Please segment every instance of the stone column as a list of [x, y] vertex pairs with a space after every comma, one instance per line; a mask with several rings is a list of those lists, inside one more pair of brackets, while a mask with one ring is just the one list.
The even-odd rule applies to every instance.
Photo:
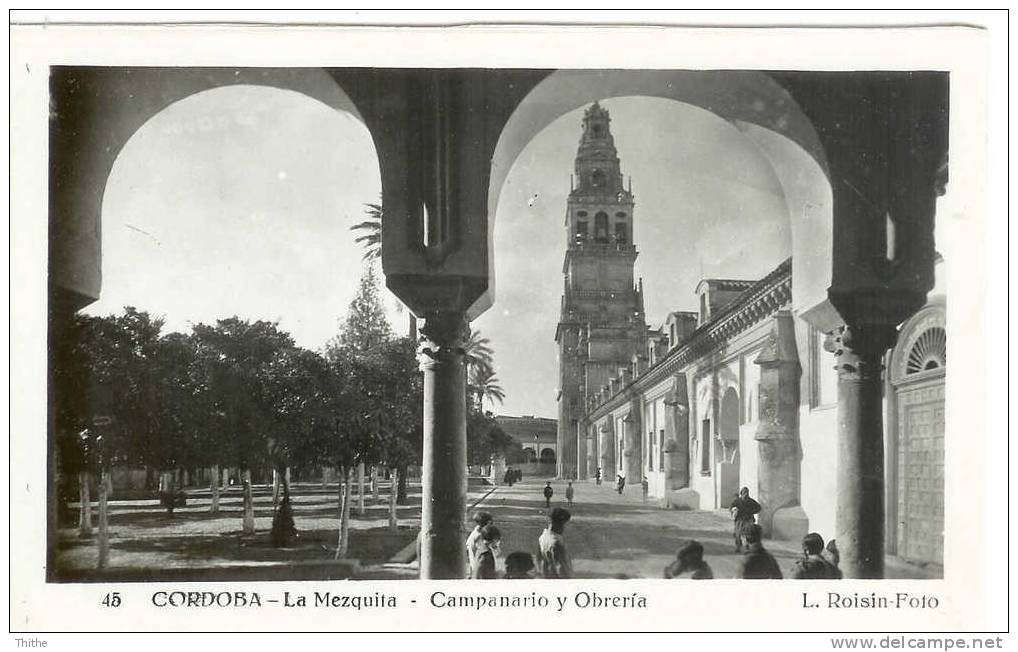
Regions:
[[615, 468], [615, 442], [613, 434], [613, 421], [610, 415], [605, 421], [598, 426], [600, 461], [603, 482], [614, 482], [616, 477]]
[[587, 470], [587, 478], [591, 479], [595, 478], [598, 464], [598, 456], [596, 435], [594, 430], [595, 426], [590, 425], [585, 430], [587, 456], [586, 460]]
[[882, 392], [882, 363], [884, 354], [894, 343], [898, 332], [893, 326], [842, 327], [834, 341], [834, 352], [837, 358], [838, 379], [838, 444], [836, 538], [841, 557], [840, 566], [846, 578], [881, 579], [884, 574], [884, 458]]
[[673, 382], [673, 389], [665, 396], [665, 420], [666, 440], [664, 444], [664, 466], [666, 491], [671, 491], [689, 486], [689, 417], [688, 396], [685, 373], [678, 373]]
[[761, 352], [754, 361], [760, 368], [759, 403], [760, 418], [755, 438], [758, 446], [758, 499], [762, 508], [758, 521], [766, 537], [772, 536], [774, 512], [784, 507], [799, 504], [800, 494], [798, 413], [799, 409], [801, 368], [798, 357], [792, 315], [787, 311], [779, 311], [773, 318], [770, 332]]
[[640, 484], [643, 477], [641, 446], [641, 421], [638, 403], [634, 401], [628, 415], [623, 419], [624, 429], [624, 447], [623, 452], [626, 477], [626, 487], [640, 489]]
[[419, 328], [423, 338], [420, 358], [424, 379], [422, 502], [422, 513], [420, 545], [420, 579], [461, 579], [466, 567], [463, 527], [466, 504], [466, 423], [464, 341], [466, 322], [462, 313], [451, 312], [430, 314]]

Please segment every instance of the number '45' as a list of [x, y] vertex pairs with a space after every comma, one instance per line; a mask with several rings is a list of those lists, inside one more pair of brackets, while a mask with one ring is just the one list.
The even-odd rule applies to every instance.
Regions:
[[103, 606], [115, 608], [119, 607], [121, 604], [121, 598], [118, 591], [106, 594], [101, 603]]

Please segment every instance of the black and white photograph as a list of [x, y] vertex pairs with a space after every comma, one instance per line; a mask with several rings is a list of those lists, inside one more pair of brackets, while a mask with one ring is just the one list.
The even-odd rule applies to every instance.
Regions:
[[[418, 609], [415, 628], [457, 628], [448, 617], [460, 606], [497, 629], [502, 613], [477, 604], [505, 593], [541, 597], [568, 589], [568, 608], [584, 612], [581, 629], [598, 629], [595, 607], [612, 607], [615, 630], [674, 599], [695, 610], [699, 592], [722, 591], [823, 619], [848, 611], [884, 618], [929, 618], [911, 629], [990, 629], [940, 610], [961, 608], [945, 580], [984, 582], [984, 553], [966, 562], [957, 543], [979, 538], [992, 513], [967, 509], [986, 489], [962, 481], [963, 465], [985, 465], [984, 416], [969, 424], [959, 410], [984, 412], [971, 380], [982, 373], [982, 294], [971, 292], [973, 241], [986, 228], [977, 176], [986, 126], [959, 118], [986, 112], [984, 71], [952, 67], [949, 56], [829, 66], [790, 43], [782, 64], [661, 64], [667, 55], [612, 61], [611, 50], [639, 43], [641, 35], [586, 28], [555, 45], [602, 39], [589, 65], [570, 55], [538, 65], [471, 63], [471, 39], [452, 58], [415, 60], [409, 34], [404, 53], [315, 56], [315, 36], [343, 42], [344, 32], [296, 31], [290, 44], [306, 39], [307, 55], [287, 58], [258, 33], [243, 34], [246, 56], [209, 57], [204, 34], [189, 34], [197, 61], [173, 64], [174, 31], [129, 34], [107, 57], [70, 56], [18, 72], [39, 97], [30, 123], [39, 133], [32, 217], [12, 209], [12, 225], [31, 223], [42, 311], [12, 312], [12, 329], [31, 315], [35, 337], [30, 415], [13, 400], [12, 446], [31, 439], [31, 456], [12, 456], [12, 501], [33, 501], [34, 509], [12, 510], [12, 528], [34, 531], [35, 596], [70, 590], [95, 602], [121, 593], [160, 616], [177, 607], [302, 606], [321, 599], [309, 586], [364, 597], [366, 607]], [[942, 37], [971, 52], [982, 47], [981, 29], [945, 26], [941, 34], [915, 33], [916, 52]], [[524, 37], [510, 30], [490, 37], [498, 53]], [[697, 629], [699, 624], [641, 622], [640, 629]], [[154, 55], [120, 56], [148, 38]], [[646, 49], [673, 47], [659, 34], [646, 36]], [[727, 41], [767, 50], [740, 32]], [[446, 614], [431, 626], [425, 608]]]

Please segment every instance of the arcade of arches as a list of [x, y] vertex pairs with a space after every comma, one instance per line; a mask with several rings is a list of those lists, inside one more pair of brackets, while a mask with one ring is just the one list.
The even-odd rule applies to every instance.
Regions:
[[[948, 75], [936, 72], [821, 73], [790, 71], [391, 69], [51, 68], [49, 273], [50, 340], [61, 337], [73, 313], [97, 299], [101, 291], [101, 202], [106, 179], [119, 150], [144, 122], [173, 102], [203, 90], [234, 84], [261, 84], [302, 92], [365, 123], [376, 145], [386, 219], [381, 255], [387, 285], [421, 320], [425, 394], [421, 577], [458, 578], [464, 566], [463, 531], [466, 504], [465, 387], [462, 346], [466, 324], [494, 303], [492, 221], [505, 175], [529, 140], [554, 119], [600, 98], [641, 94], [686, 102], [713, 112], [734, 125], [771, 161], [785, 191], [793, 239], [792, 259], [711, 315], [685, 343], [672, 347], [655, 366], [674, 368], [673, 380], [654, 386], [650, 412], [630, 386], [649, 383], [651, 364], [634, 379], [611, 380], [598, 406], [588, 393], [564, 423], [588, 414], [590, 423], [557, 440], [555, 459], [562, 473], [579, 472], [580, 445], [618, 431], [627, 447], [598, 446], [610, 469], [620, 459], [632, 475], [642, 472], [645, 425], [678, 434], [649, 448], [659, 491], [685, 488], [712, 504], [731, 484], [749, 481], [751, 411], [764, 417], [752, 435], [761, 459], [775, 462], [756, 465], [759, 496], [771, 505], [800, 505], [811, 520], [828, 518], [810, 506], [811, 495], [838, 495], [833, 527], [842, 551], [842, 567], [847, 577], [881, 577], [887, 529], [900, 555], [936, 555], [939, 510], [928, 502], [939, 491], [937, 451], [943, 440], [935, 385], [946, 361], [939, 333], [919, 334], [892, 361], [904, 360], [904, 374], [892, 374], [896, 412], [893, 455], [898, 475], [894, 510], [884, 510], [884, 481], [862, 482], [864, 473], [885, 466], [881, 363], [897, 338], [898, 327], [923, 308], [934, 282], [933, 222], [936, 197], [946, 183]], [[792, 410], [780, 389], [815, 382], [808, 371], [814, 342], [830, 344], [839, 366], [837, 409], [813, 411], [830, 423], [824, 442], [837, 450], [836, 487], [812, 488], [803, 464], [815, 450], [802, 410]], [[621, 260], [631, 255], [631, 228], [598, 231], [598, 209], [587, 226], [598, 246], [615, 248]], [[730, 387], [739, 398], [739, 440], [735, 441], [731, 407], [720, 439], [720, 404]], [[48, 553], [55, 552], [55, 462], [50, 455]], [[590, 177], [592, 190], [615, 186], [617, 181], [605, 166]], [[687, 445], [710, 441], [703, 466], [676, 461], [699, 458]], [[625, 223], [621, 208], [603, 211], [608, 222]], [[676, 332], [690, 325], [685, 315], [676, 315]], [[802, 185], [804, 179], [823, 181], [821, 191]], [[618, 396], [628, 398], [626, 415], [618, 412]], [[50, 451], [54, 440], [52, 402], [49, 427]]]

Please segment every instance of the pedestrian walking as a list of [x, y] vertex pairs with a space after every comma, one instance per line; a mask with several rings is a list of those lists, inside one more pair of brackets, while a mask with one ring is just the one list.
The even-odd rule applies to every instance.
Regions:
[[743, 535], [747, 543], [747, 552], [741, 557], [736, 574], [736, 579], [782, 579], [783, 576], [775, 559], [763, 546], [761, 541], [762, 531], [759, 525], [753, 523], [746, 527]]
[[539, 537], [540, 561], [542, 576], [547, 579], [568, 579], [572, 577], [573, 573], [564, 538], [564, 528], [571, 518], [570, 512], [563, 508], [555, 507], [549, 515], [549, 524]]
[[519, 551], [509, 554], [505, 559], [504, 564], [505, 568], [504, 579], [533, 579], [535, 575], [535, 565], [533, 557], [530, 553]]
[[710, 567], [703, 559], [703, 546], [697, 541], [691, 540], [684, 543], [678, 552], [676, 561], [665, 568], [664, 575], [665, 579], [713, 579], [713, 573]]
[[842, 579], [842, 573], [836, 566], [823, 556], [824, 542], [821, 536], [814, 532], [806, 535], [802, 541], [803, 557], [795, 562], [791, 575], [792, 579]]
[[477, 562], [471, 577], [473, 579], [497, 579], [496, 562], [496, 557], [500, 556], [500, 546], [501, 540], [500, 531], [493, 524], [488, 524], [481, 529], [481, 544], [478, 548]]
[[597, 467], [596, 470], [595, 477], [596, 485], [600, 486], [602, 483], [602, 472], [601, 467]]
[[573, 506], [574, 492], [574, 488], [571, 480], [567, 482], [567, 487], [565, 491], [565, 495], [569, 506]]
[[619, 495], [622, 495], [625, 486], [626, 480], [625, 476], [620, 473], [617, 477], [617, 491]]
[[742, 541], [744, 537], [744, 531], [750, 525], [755, 524], [755, 515], [760, 512], [761, 508], [760, 504], [749, 496], [749, 491], [748, 487], [742, 487], [739, 494], [731, 504], [730, 508], [733, 518], [733, 531], [735, 542], [735, 552], [738, 553], [742, 551]]
[[550, 504], [554, 491], [551, 485], [549, 480], [543, 490], [543, 494], [546, 502], [546, 508], [550, 508]]
[[641, 482], [642, 496], [643, 502], [646, 503], [648, 499], [649, 491], [649, 483], [648, 479], [645, 475]]

